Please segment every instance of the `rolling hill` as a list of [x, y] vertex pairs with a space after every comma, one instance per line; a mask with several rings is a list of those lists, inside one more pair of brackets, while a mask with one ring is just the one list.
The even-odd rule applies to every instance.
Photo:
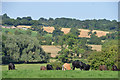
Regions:
[[[90, 38], [90, 35], [87, 34], [91, 31], [87, 29], [77, 29], [80, 30], [80, 33], [79, 37], [83, 37]], [[100, 37], [103, 36], [107, 36], [105, 35], [110, 33], [107, 31], [93, 30], [92, 29], [92, 33], [96, 32], [96, 36]], [[51, 33], [56, 29], [54, 27], [43, 27], [44, 31], [49, 32], [47, 33]], [[69, 33], [71, 28], [63, 28], [60, 30], [64, 32], [64, 34], [65, 34]]]

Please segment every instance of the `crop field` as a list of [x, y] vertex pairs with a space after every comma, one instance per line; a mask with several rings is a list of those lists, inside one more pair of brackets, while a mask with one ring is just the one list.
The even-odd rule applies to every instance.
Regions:
[[91, 31], [87, 29], [79, 29], [80, 33], [81, 34], [77, 36], [82, 37], [90, 38], [90, 35], [87, 34]]
[[[91, 31], [87, 29], [77, 29], [80, 30], [80, 34], [79, 37], [83, 37], [90, 38], [90, 35], [87, 34]], [[96, 32], [96, 36], [101, 37], [102, 36], [106, 36], [106, 34], [110, 33], [106, 31], [94, 30], [93, 29], [92, 33]], [[43, 27], [43, 29], [49, 33], [52, 33], [54, 31], [54, 27]], [[60, 30], [64, 32], [64, 34], [65, 34], [69, 33], [71, 28], [63, 28]]]
[[46, 70], [42, 71], [40, 70], [40, 66], [46, 66], [46, 64], [15, 64], [16, 68], [16, 70], [8, 70], [8, 66], [6, 65], [2, 65], [2, 77], [5, 78], [118, 78], [118, 72], [116, 71], [98, 71], [100, 70], [92, 71], [94, 70], [86, 71], [82, 71], [78, 69], [74, 70], [65, 71], [59, 70], [50, 70], [52, 71]]
[[69, 33], [71, 28], [63, 28], [60, 30], [64, 32], [64, 34], [65, 34]]
[[92, 33], [96, 32], [96, 36], [100, 37], [103, 36], [107, 36], [105, 35], [110, 33], [106, 31], [94, 30], [93, 29]]
[[56, 29], [54, 27], [43, 27], [44, 31], [48, 31], [46, 32], [51, 33]]
[[61, 50], [60, 47], [61, 46], [48, 45], [43, 45], [41, 46], [46, 53], [51, 53], [51, 57], [57, 57], [55, 56], [59, 54], [56, 53], [59, 53], [57, 52]]
[[102, 49], [102, 45], [87, 45], [92, 47], [92, 50], [101, 51]]

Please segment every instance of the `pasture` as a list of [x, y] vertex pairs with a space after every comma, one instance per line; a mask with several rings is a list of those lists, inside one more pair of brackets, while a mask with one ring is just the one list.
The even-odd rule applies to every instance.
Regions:
[[46, 64], [15, 64], [17, 70], [10, 70], [9, 72], [8, 67], [8, 65], [2, 65], [2, 77], [5, 78], [118, 78], [118, 72], [116, 71], [98, 71], [100, 70], [92, 71], [94, 70], [86, 71], [80, 71], [80, 69], [77, 69], [73, 71], [74, 70], [64, 71], [60, 70], [56, 71], [58, 70], [54, 70], [48, 71], [49, 70], [42, 71], [40, 70], [40, 66], [46, 66]]
[[[23, 29], [14, 29], [2, 28], [2, 32], [5, 33], [7, 31], [9, 31], [9, 34], [14, 34], [16, 30], [19, 32], [22, 32], [20, 33], [26, 34], [26, 30]], [[37, 32], [35, 31], [30, 30], [32, 31], [31, 37], [32, 35], [32, 37], [37, 36]]]

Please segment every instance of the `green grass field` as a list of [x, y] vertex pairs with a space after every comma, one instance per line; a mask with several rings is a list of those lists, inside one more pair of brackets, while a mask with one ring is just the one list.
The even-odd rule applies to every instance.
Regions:
[[74, 70], [64, 71], [60, 70], [56, 71], [58, 70], [54, 70], [48, 71], [49, 70], [42, 71], [40, 70], [40, 66], [44, 66], [47, 64], [15, 64], [17, 70], [10, 70], [9, 72], [8, 67], [7, 65], [2, 65], [2, 77], [5, 78], [118, 78], [118, 72], [116, 71], [98, 71], [100, 70], [96, 71], [91, 70], [89, 71], [81, 71], [78, 69], [77, 69], [73, 71]]
[[[26, 30], [20, 29], [14, 29], [2, 28], [2, 32], [5, 33], [5, 31], [9, 31], [11, 33], [9, 34], [14, 34], [14, 33], [16, 30], [23, 33], [24, 34], [26, 34]], [[32, 36], [34, 36], [32, 37], [37, 36], [37, 32], [35, 31], [30, 30], [32, 31], [31, 37]]]

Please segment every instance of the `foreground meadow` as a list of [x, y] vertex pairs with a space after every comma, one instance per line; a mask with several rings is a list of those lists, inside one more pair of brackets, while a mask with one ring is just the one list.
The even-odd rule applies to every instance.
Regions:
[[8, 66], [7, 65], [3, 65], [2, 68], [2, 78], [118, 78], [118, 72], [116, 71], [101, 71], [97, 70], [99, 71], [95, 70], [97, 71], [92, 70], [88, 71], [81, 71], [78, 69], [77, 69], [73, 71], [73, 70], [67, 71], [57, 70], [59, 71], [55, 70], [47, 71], [49, 70], [44, 71], [40, 71], [40, 66], [44, 66], [47, 64], [16, 64], [16, 69], [18, 70], [13, 70], [9, 71], [8, 68]]

